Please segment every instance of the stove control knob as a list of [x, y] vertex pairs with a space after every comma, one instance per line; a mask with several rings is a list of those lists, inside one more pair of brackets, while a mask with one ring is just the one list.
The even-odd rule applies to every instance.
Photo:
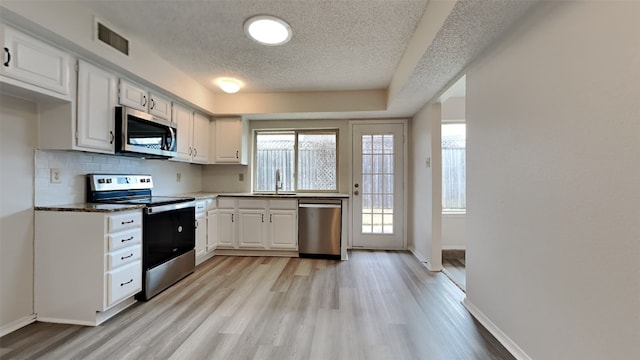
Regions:
[[98, 183], [100, 184], [104, 184], [105, 183], [105, 179], [98, 179]]
[[110, 183], [108, 184], [112, 183], [112, 179], [106, 179], [106, 183]]

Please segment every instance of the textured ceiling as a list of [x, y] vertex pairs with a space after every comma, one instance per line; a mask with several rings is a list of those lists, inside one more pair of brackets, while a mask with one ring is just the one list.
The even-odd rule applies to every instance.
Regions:
[[[129, 36], [138, 38], [171, 63], [178, 64], [182, 69], [213, 90], [219, 91], [210, 80], [224, 76], [236, 77], [245, 83], [244, 92], [302, 91], [379, 89], [387, 87], [393, 73], [424, 11], [428, 0], [358, 0], [354, 1], [282, 0], [247, 0], [165, 1], [144, 0], [140, 1], [87, 1], [88, 5], [101, 17]], [[289, 22], [293, 30], [293, 37], [288, 44], [278, 47], [261, 46], [245, 36], [243, 26], [245, 19], [258, 14], [275, 15]]]
[[[220, 92], [212, 81], [219, 77], [235, 77], [244, 82], [243, 92], [339, 91], [346, 90], [387, 89], [428, 5], [428, 0], [149, 0], [126, 1], [109, 0], [82, 0], [101, 19], [129, 38], [139, 41], [213, 91]], [[497, 38], [533, 4], [536, 0], [466, 0], [458, 1], [424, 54], [414, 66], [413, 72], [389, 101], [387, 112], [342, 113], [257, 115], [253, 118], [313, 118], [411, 116], [461, 72], [468, 63]], [[258, 14], [275, 15], [289, 22], [293, 30], [293, 39], [284, 46], [274, 47], [261, 46], [245, 37], [243, 26], [245, 19]]]

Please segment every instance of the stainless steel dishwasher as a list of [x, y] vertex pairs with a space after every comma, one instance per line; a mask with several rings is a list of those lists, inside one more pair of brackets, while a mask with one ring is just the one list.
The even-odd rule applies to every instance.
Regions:
[[341, 259], [341, 223], [342, 215], [341, 200], [305, 199], [301, 199], [299, 202], [298, 216], [299, 220], [298, 227], [299, 234], [298, 238], [299, 254], [302, 257], [309, 257]]

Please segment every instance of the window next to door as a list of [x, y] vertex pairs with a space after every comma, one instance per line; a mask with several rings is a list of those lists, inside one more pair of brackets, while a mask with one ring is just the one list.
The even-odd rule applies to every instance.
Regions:
[[442, 208], [444, 214], [462, 214], [466, 213], [466, 124], [462, 123], [442, 123]]
[[337, 192], [338, 146], [338, 130], [293, 130], [291, 131], [256, 131], [255, 140], [253, 169], [254, 177], [254, 192], [275, 192], [276, 181], [275, 176], [276, 169], [280, 169], [282, 187], [279, 191], [288, 192]]

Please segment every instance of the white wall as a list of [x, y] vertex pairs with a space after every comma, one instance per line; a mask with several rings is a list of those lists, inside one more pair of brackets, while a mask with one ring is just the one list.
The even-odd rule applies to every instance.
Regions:
[[519, 24], [518, 29], [482, 59], [471, 66], [467, 74], [468, 186], [467, 301], [532, 359], [636, 359], [640, 349], [640, 155], [640, 2], [597, 2], [545, 2]]
[[[408, 191], [409, 195], [408, 212], [408, 241], [409, 247], [421, 261], [426, 262], [429, 269], [435, 271], [440, 271], [442, 261], [440, 248], [441, 224], [441, 180], [440, 129], [441, 108], [440, 104], [428, 104], [409, 121], [409, 155], [409, 170]], [[427, 160], [431, 163], [427, 167]]]
[[444, 250], [452, 250], [450, 249], [462, 250], [466, 249], [466, 214], [443, 214], [442, 217], [441, 240], [441, 248]]
[[0, 336], [32, 320], [33, 314], [33, 213], [34, 190], [33, 186], [34, 168], [33, 155], [37, 137], [37, 125], [36, 104], [3, 95], [0, 95]]

